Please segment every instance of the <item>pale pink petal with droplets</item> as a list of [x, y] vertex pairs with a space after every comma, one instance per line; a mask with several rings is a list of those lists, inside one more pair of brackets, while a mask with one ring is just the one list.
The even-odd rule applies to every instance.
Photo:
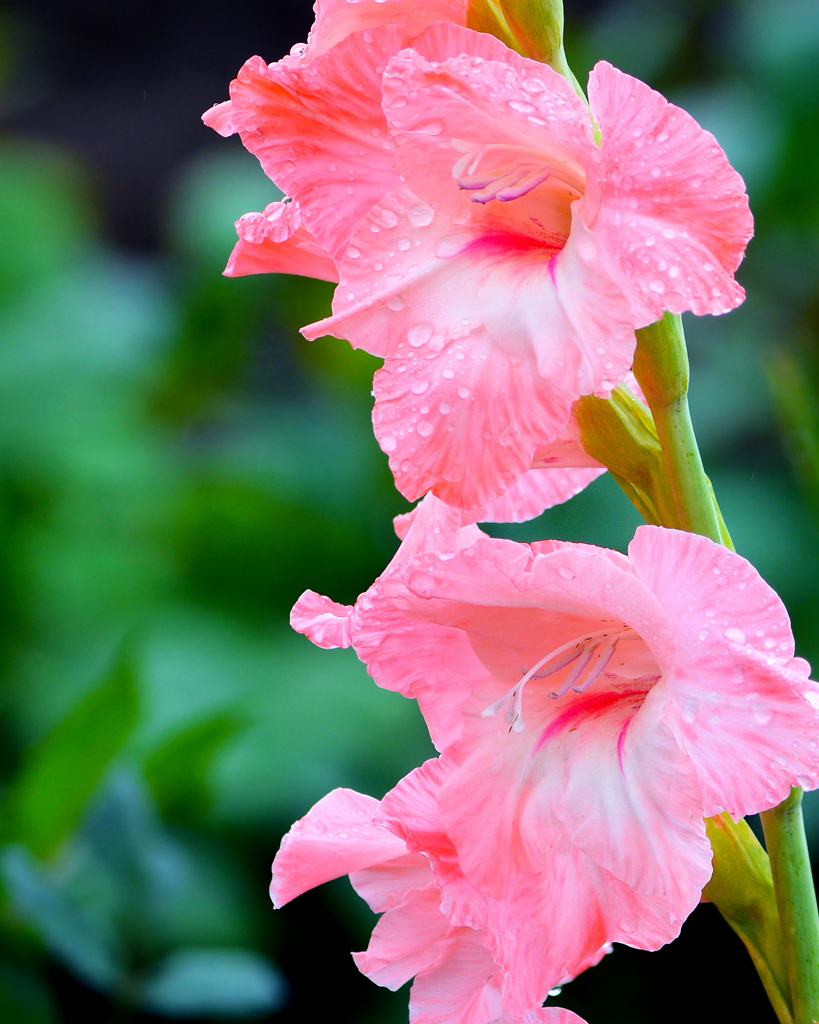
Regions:
[[299, 202], [305, 226], [334, 259], [346, 252], [351, 233], [362, 216], [399, 182], [393, 163], [394, 148], [380, 104], [380, 76], [389, 58], [405, 44], [402, 34], [388, 25], [372, 31], [355, 33], [324, 54], [305, 64], [292, 56], [269, 66], [259, 56], [247, 61], [231, 85], [231, 122], [247, 149], [258, 157], [265, 171], [284, 192]]
[[601, 257], [613, 269], [619, 266], [621, 286], [644, 311], [646, 321], [658, 319], [664, 311], [721, 314], [741, 303], [745, 293], [733, 278], [754, 229], [743, 182], [712, 135], [700, 127], [692, 117], [643, 83], [603, 62], [598, 63], [589, 77], [589, 102], [601, 129], [601, 150], [605, 179], [593, 228], [601, 243]]
[[328, 50], [356, 31], [376, 28], [382, 25], [390, 25], [399, 29], [407, 42], [419, 34], [430, 24], [437, 21], [452, 21], [458, 24], [466, 24], [466, 0], [424, 0], [423, 4], [415, 0], [363, 0], [353, 3], [348, 0], [318, 0], [314, 6], [316, 18], [310, 33], [308, 43], [303, 52], [303, 59], [308, 60]]
[[807, 678], [811, 669], [802, 659], [794, 658], [793, 637], [787, 612], [779, 597], [744, 558], [700, 536], [652, 527], [640, 527], [628, 551], [635, 568], [667, 609], [679, 655], [663, 683], [669, 724], [677, 740], [698, 769], [704, 793], [706, 816], [727, 810], [736, 818], [772, 807], [786, 797], [792, 785], [812, 789], [819, 785], [819, 687]]
[[604, 466], [596, 469], [547, 467], [531, 469], [522, 476], [499, 497], [495, 499], [484, 508], [473, 512], [477, 522], [523, 522], [537, 517], [546, 509], [566, 501], [582, 491], [595, 479], [607, 471]]
[[235, 225], [239, 239], [230, 257], [224, 275], [231, 277], [262, 273], [285, 273], [311, 277], [329, 281], [338, 281], [338, 274], [333, 260], [303, 225], [298, 203], [271, 202], [262, 213], [247, 213]]
[[307, 890], [352, 871], [357, 871], [382, 862], [404, 857], [407, 851], [404, 843], [381, 826], [373, 824], [373, 815], [379, 803], [372, 798], [347, 789], [336, 789], [323, 798], [301, 819], [294, 824], [284, 838], [274, 861], [270, 893], [275, 907], [279, 908]]

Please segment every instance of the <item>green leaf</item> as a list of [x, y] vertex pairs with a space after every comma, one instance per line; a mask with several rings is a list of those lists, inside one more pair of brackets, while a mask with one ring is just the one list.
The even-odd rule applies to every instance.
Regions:
[[242, 723], [236, 716], [228, 712], [214, 715], [200, 720], [175, 733], [149, 755], [145, 764], [144, 775], [160, 810], [164, 816], [186, 820], [205, 814], [211, 803], [210, 772], [213, 760], [220, 747], [237, 732]]
[[15, 910], [35, 932], [49, 952], [90, 985], [104, 991], [116, 991], [122, 980], [122, 952], [113, 936], [106, 935], [83, 909], [56, 885], [42, 865], [36, 863], [22, 846], [9, 846], [0, 854], [0, 871]]
[[147, 1009], [167, 1016], [184, 1017], [254, 1016], [269, 1013], [281, 1006], [286, 996], [285, 984], [281, 976], [265, 957], [251, 951], [232, 949], [191, 949], [177, 950], [168, 956], [145, 985], [140, 1002]]
[[28, 753], [18, 774], [11, 784], [3, 807], [6, 827], [12, 838], [23, 843], [39, 857], [49, 857], [74, 830], [112, 760], [119, 753], [134, 727], [138, 713], [138, 697], [135, 677], [129, 656], [122, 653], [112, 669], [99, 686], [84, 697], [52, 731]]

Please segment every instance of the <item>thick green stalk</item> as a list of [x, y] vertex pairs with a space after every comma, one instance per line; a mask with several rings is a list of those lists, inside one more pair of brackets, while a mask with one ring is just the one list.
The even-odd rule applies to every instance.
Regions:
[[797, 786], [783, 803], [761, 815], [777, 900], [791, 993], [794, 1024], [811, 1024], [819, 1018], [819, 919], [801, 808], [802, 790]]
[[[688, 361], [681, 320], [668, 312], [659, 322], [637, 332], [638, 342], [633, 370], [651, 408], [677, 510], [679, 524], [686, 530], [703, 534], [722, 544], [729, 539], [701, 460], [687, 405]], [[797, 788], [781, 805], [763, 814], [763, 825], [770, 856], [773, 885], [776, 898], [794, 1024], [811, 1024], [819, 1018], [819, 916], [801, 814], [801, 790]]]
[[667, 313], [661, 320], [637, 332], [638, 344], [635, 355], [634, 372], [652, 412], [676, 506], [678, 523], [682, 529], [707, 536], [719, 543], [723, 541], [710, 483], [704, 471], [688, 407], [689, 365], [680, 316]]
[[781, 1024], [795, 1024], [790, 1007], [790, 987], [769, 858], [744, 819], [735, 823], [727, 813], [706, 819], [706, 829], [713, 851], [713, 873], [702, 895], [714, 904], [745, 945]]

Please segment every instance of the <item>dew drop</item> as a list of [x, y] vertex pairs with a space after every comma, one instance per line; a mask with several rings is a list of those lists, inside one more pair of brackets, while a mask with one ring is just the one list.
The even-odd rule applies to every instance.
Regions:
[[422, 322], [414, 325], [407, 330], [407, 339], [412, 347], [418, 348], [428, 342], [433, 333], [434, 328], [432, 324], [426, 322]]
[[421, 379], [417, 379], [412, 382], [410, 389], [415, 395], [420, 395], [427, 391], [429, 387], [429, 380], [422, 378]]
[[406, 237], [403, 237], [398, 240], [397, 247], [400, 251], [407, 251], [411, 247], [411, 243], [410, 239]]
[[380, 446], [383, 451], [388, 454], [394, 451], [397, 447], [397, 438], [393, 435], [386, 435], [380, 442]]
[[360, 250], [352, 246], [347, 249], [346, 255], [351, 259], [356, 259], [360, 258], [361, 254]]
[[460, 398], [465, 399], [469, 398], [470, 395], [470, 391], [468, 387], [462, 385], [457, 388], [457, 393]]
[[452, 257], [463, 251], [466, 247], [473, 239], [473, 235], [466, 232], [449, 235], [439, 240], [434, 249], [435, 255], [443, 259]]
[[742, 630], [736, 627], [731, 627], [724, 630], [724, 636], [731, 641], [738, 644], [744, 644], [746, 639], [745, 634]]
[[388, 308], [394, 311], [399, 311], [403, 309], [405, 305], [405, 301], [402, 295], [392, 295], [387, 301]]
[[435, 215], [435, 210], [427, 204], [423, 203], [418, 203], [411, 207], [408, 212], [408, 217], [413, 226], [420, 228], [429, 225], [432, 221]]
[[417, 433], [423, 437], [428, 437], [434, 432], [434, 426], [430, 421], [424, 420], [419, 420], [417, 427]]

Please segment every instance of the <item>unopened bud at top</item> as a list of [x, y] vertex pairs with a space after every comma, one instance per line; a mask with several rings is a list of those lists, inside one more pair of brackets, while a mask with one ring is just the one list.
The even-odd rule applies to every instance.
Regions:
[[562, 0], [469, 0], [467, 23], [473, 29], [494, 35], [523, 56], [548, 64], [575, 84], [575, 80], [567, 64], [563, 47], [563, 9]]

